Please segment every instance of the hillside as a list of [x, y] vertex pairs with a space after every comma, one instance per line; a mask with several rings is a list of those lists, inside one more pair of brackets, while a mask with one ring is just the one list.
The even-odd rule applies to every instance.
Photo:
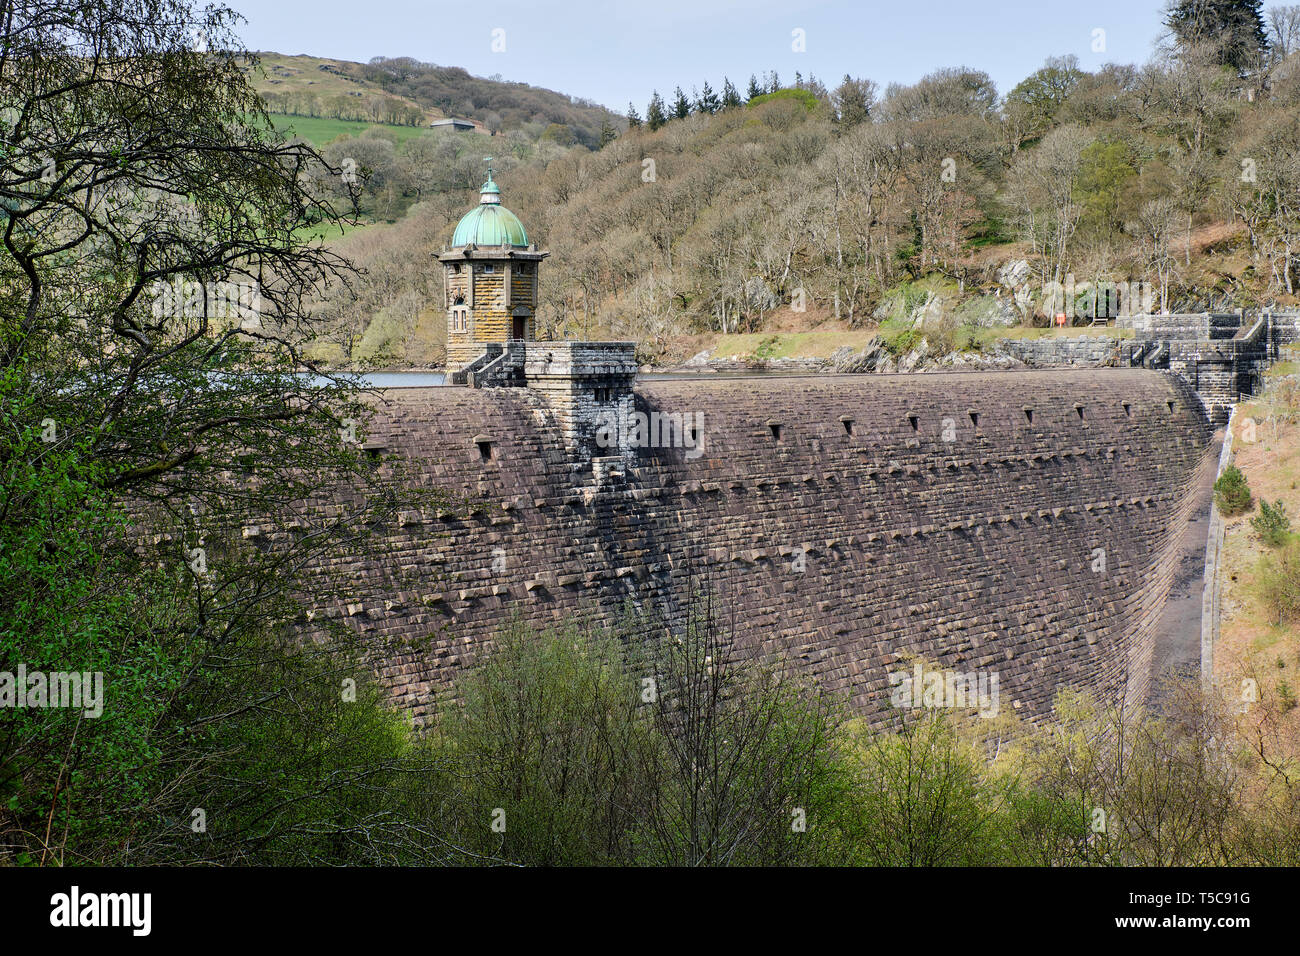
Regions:
[[[686, 116], [631, 128], [603, 148], [532, 149], [505, 156], [498, 166], [504, 201], [552, 253], [543, 272], [539, 325], [545, 335], [635, 338], [647, 361], [680, 362], [723, 335], [766, 333], [768, 353], [788, 354], [785, 336], [809, 331], [908, 330], [951, 346], [1006, 326], [1087, 325], [1120, 311], [1178, 311], [1296, 304], [1300, 239], [1300, 57], [1280, 61], [1244, 85], [1239, 74], [1186, 55], [1139, 67], [1111, 66], [1089, 74], [1071, 60], [1051, 61], [1004, 97], [976, 70], [944, 70], [878, 97], [867, 81], [848, 81], [837, 89], [770, 90], [729, 108], [696, 108]], [[386, 333], [369, 335], [400, 362], [437, 361], [436, 331], [416, 334], [415, 322], [434, 330], [441, 277], [431, 274], [427, 257], [446, 241], [457, 218], [473, 205], [479, 172], [467, 161], [457, 180], [425, 192], [400, 227], [372, 232], [346, 248], [364, 265], [382, 261], [387, 272], [373, 294], [364, 288], [346, 308], [384, 322]], [[394, 287], [413, 296], [404, 320], [390, 317]]]
[[377, 58], [367, 64], [303, 55], [291, 56], [273, 52], [256, 53], [261, 69], [253, 73], [254, 84], [273, 112], [326, 119], [361, 121], [407, 126], [426, 126], [434, 119], [452, 117], [474, 121], [480, 132], [523, 131], [531, 138], [548, 137], [565, 146], [577, 143], [593, 148], [599, 145], [602, 128], [607, 124], [621, 130], [626, 120], [597, 104], [526, 84], [473, 76], [462, 68], [421, 63], [409, 58]]
[[383, 90], [360, 75], [359, 64], [305, 55], [290, 56], [271, 52], [260, 52], [255, 55], [259, 68], [252, 71], [253, 85], [266, 101], [271, 112], [340, 120], [361, 120], [421, 126], [442, 115], [408, 98]]
[[575, 143], [591, 148], [598, 148], [605, 123], [617, 130], [627, 125], [624, 118], [593, 102], [524, 83], [472, 76], [465, 69], [424, 63], [405, 57], [393, 58], [375, 58], [359, 68], [363, 77], [387, 92], [406, 97], [449, 116], [460, 116], [480, 121], [491, 131], [523, 129], [551, 138], [563, 145]]

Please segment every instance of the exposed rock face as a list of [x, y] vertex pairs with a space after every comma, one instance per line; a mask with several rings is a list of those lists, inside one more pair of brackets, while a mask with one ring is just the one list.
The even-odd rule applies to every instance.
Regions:
[[889, 712], [890, 676], [913, 653], [950, 670], [997, 672], [1004, 708], [1042, 715], [1065, 684], [1136, 699], [1148, 689], [1152, 628], [1177, 565], [1177, 534], [1190, 508], [1188, 489], [1201, 469], [1212, 468], [1205, 414], [1182, 380], [1159, 372], [1106, 370], [654, 382], [636, 386], [635, 409], [698, 423], [702, 446], [642, 448], [629, 458], [576, 465], [545, 405], [527, 389], [412, 388], [388, 392], [372, 431], [374, 438], [412, 463], [419, 483], [449, 489], [469, 502], [456, 512], [409, 513], [384, 531], [379, 558], [320, 569], [355, 582], [355, 595], [319, 613], [344, 620], [370, 640], [376, 669], [399, 703], [421, 718], [460, 668], [474, 660], [512, 613], [544, 626], [589, 617], [613, 624], [627, 605], [680, 624], [704, 580], [743, 653], [792, 660], [875, 722]]
[[881, 337], [875, 335], [859, 353], [848, 347], [839, 348], [831, 357], [831, 362], [835, 371], [841, 373], [863, 373], [880, 371], [882, 364], [891, 357]]
[[923, 366], [931, 356], [930, 349], [927, 341], [923, 339], [916, 347], [899, 358], [897, 369], [900, 372], [912, 372]]
[[874, 373], [915, 372], [933, 370], [1003, 370], [1022, 367], [1024, 363], [1011, 355], [999, 352], [989, 355], [971, 352], [935, 353], [924, 338], [915, 348], [896, 360], [886, 347], [883, 339], [877, 335], [858, 353], [847, 347], [837, 350], [830, 359], [830, 366], [836, 373]]

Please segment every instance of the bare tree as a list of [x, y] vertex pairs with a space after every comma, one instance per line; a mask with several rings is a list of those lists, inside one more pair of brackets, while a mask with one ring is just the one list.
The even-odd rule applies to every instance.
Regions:
[[1277, 60], [1285, 59], [1300, 48], [1300, 5], [1272, 6], [1267, 11], [1268, 34], [1271, 51]]
[[1015, 204], [1024, 236], [1040, 259], [1040, 272], [1044, 282], [1060, 283], [1064, 279], [1069, 244], [1082, 214], [1082, 206], [1077, 194], [1077, 179], [1081, 166], [1081, 151], [1093, 139], [1088, 133], [1074, 126], [1062, 126], [1049, 133], [1035, 150], [1018, 154], [1008, 176], [1009, 191]]

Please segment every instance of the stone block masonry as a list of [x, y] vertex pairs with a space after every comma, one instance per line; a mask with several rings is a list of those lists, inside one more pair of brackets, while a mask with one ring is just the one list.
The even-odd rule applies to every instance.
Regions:
[[1119, 340], [1106, 336], [1079, 336], [1071, 338], [1018, 339], [999, 339], [994, 346], [996, 354], [1011, 356], [1031, 367], [1079, 366], [1092, 367], [1118, 363], [1120, 344]]
[[566, 429], [580, 442], [582, 423], [561, 423], [535, 388], [393, 390], [378, 407], [371, 437], [414, 467], [417, 482], [462, 496], [464, 507], [405, 515], [382, 531], [378, 558], [362, 563], [342, 558], [317, 570], [356, 582], [354, 595], [317, 613], [344, 620], [367, 639], [376, 671], [400, 705], [424, 720], [460, 669], [475, 661], [514, 613], [541, 627], [586, 619], [613, 625], [631, 606], [679, 627], [704, 581], [743, 654], [792, 662], [877, 724], [889, 713], [889, 673], [916, 654], [947, 669], [997, 671], [1004, 707], [1031, 718], [1045, 713], [1065, 685], [1137, 701], [1151, 682], [1152, 631], [1175, 571], [1177, 531], [1187, 519], [1192, 478], [1213, 467], [1205, 412], [1185, 382], [1166, 373], [1135, 368], [1063, 371], [652, 382], [635, 388], [637, 410], [702, 416], [702, 453], [692, 457], [682, 448], [639, 448], [617, 460], [574, 457]]

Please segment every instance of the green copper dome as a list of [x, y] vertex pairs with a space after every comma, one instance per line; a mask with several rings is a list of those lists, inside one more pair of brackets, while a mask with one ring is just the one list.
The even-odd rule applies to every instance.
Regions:
[[523, 225], [515, 214], [500, 204], [500, 190], [493, 180], [490, 168], [488, 178], [482, 187], [480, 204], [461, 219], [454, 232], [451, 245], [456, 248], [472, 244], [484, 247], [499, 247], [503, 245], [524, 248], [528, 247], [528, 239]]

